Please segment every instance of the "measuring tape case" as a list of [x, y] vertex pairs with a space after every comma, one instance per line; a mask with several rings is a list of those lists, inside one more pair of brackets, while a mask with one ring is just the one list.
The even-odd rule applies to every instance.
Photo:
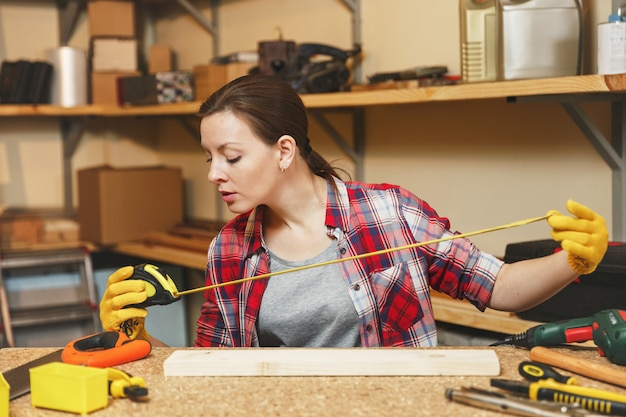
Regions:
[[[626, 309], [626, 242], [610, 242], [607, 252], [602, 261], [593, 273], [581, 276], [558, 293], [546, 301], [526, 311], [517, 314], [522, 318], [535, 321], [552, 321], [582, 317], [590, 315], [604, 309]], [[552, 240], [539, 240], [533, 241], [507, 244], [504, 261], [508, 263], [545, 256], [560, 250], [560, 243]]]

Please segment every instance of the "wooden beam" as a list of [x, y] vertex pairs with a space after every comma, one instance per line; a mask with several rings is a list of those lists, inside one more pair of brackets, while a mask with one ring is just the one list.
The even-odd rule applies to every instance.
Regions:
[[500, 374], [499, 360], [494, 350], [487, 349], [383, 348], [378, 349], [344, 348], [221, 348], [217, 349], [176, 350], [164, 363], [164, 376], [374, 376], [407, 376], [478, 375], [495, 376]]

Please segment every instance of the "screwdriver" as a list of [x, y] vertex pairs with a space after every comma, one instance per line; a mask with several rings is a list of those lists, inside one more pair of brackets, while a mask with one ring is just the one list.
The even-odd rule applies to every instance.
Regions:
[[579, 403], [582, 408], [599, 413], [626, 416], [626, 395], [618, 394], [603, 390], [556, 382], [554, 379], [543, 379], [532, 383], [502, 379], [491, 379], [491, 386], [499, 388], [514, 393], [521, 394], [533, 400], [543, 400], [566, 403]]
[[522, 361], [518, 368], [519, 374], [529, 381], [533, 382], [545, 379], [552, 379], [559, 383], [577, 385], [578, 383], [575, 377], [562, 375], [553, 368], [547, 365], [536, 362], [528, 361]]

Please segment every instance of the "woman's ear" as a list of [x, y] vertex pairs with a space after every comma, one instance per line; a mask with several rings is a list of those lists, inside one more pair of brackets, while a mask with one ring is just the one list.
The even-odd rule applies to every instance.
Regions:
[[278, 140], [276, 144], [279, 152], [279, 168], [283, 171], [289, 168], [294, 158], [297, 153], [297, 145], [295, 140], [292, 136], [288, 135], [282, 135]]

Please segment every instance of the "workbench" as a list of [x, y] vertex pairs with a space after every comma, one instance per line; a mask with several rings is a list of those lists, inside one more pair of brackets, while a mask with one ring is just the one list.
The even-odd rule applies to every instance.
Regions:
[[[500, 414], [448, 401], [444, 396], [446, 388], [476, 387], [489, 389], [490, 376], [440, 377], [436, 376], [368, 377], [295, 377], [164, 377], [163, 362], [176, 350], [172, 348], [154, 348], [147, 358], [116, 367], [136, 376], [143, 377], [149, 390], [149, 400], [145, 402], [133, 402], [127, 399], [110, 399], [107, 408], [89, 414], [99, 417], [114, 416], [234, 416], [238, 415], [257, 416], [411, 416], [496, 416]], [[500, 378], [522, 380], [517, 371], [519, 362], [529, 359], [529, 352], [524, 349], [498, 346], [495, 350], [500, 364]], [[0, 348], [0, 373], [51, 352], [54, 348]], [[11, 401], [10, 406], [10, 417], [57, 416], [72, 415], [64, 412], [32, 408], [30, 394]], [[621, 366], [611, 364], [590, 348], [573, 349], [559, 347], [558, 350], [613, 367], [617, 370], [624, 370]], [[579, 384], [625, 394], [625, 389], [576, 375]]]

